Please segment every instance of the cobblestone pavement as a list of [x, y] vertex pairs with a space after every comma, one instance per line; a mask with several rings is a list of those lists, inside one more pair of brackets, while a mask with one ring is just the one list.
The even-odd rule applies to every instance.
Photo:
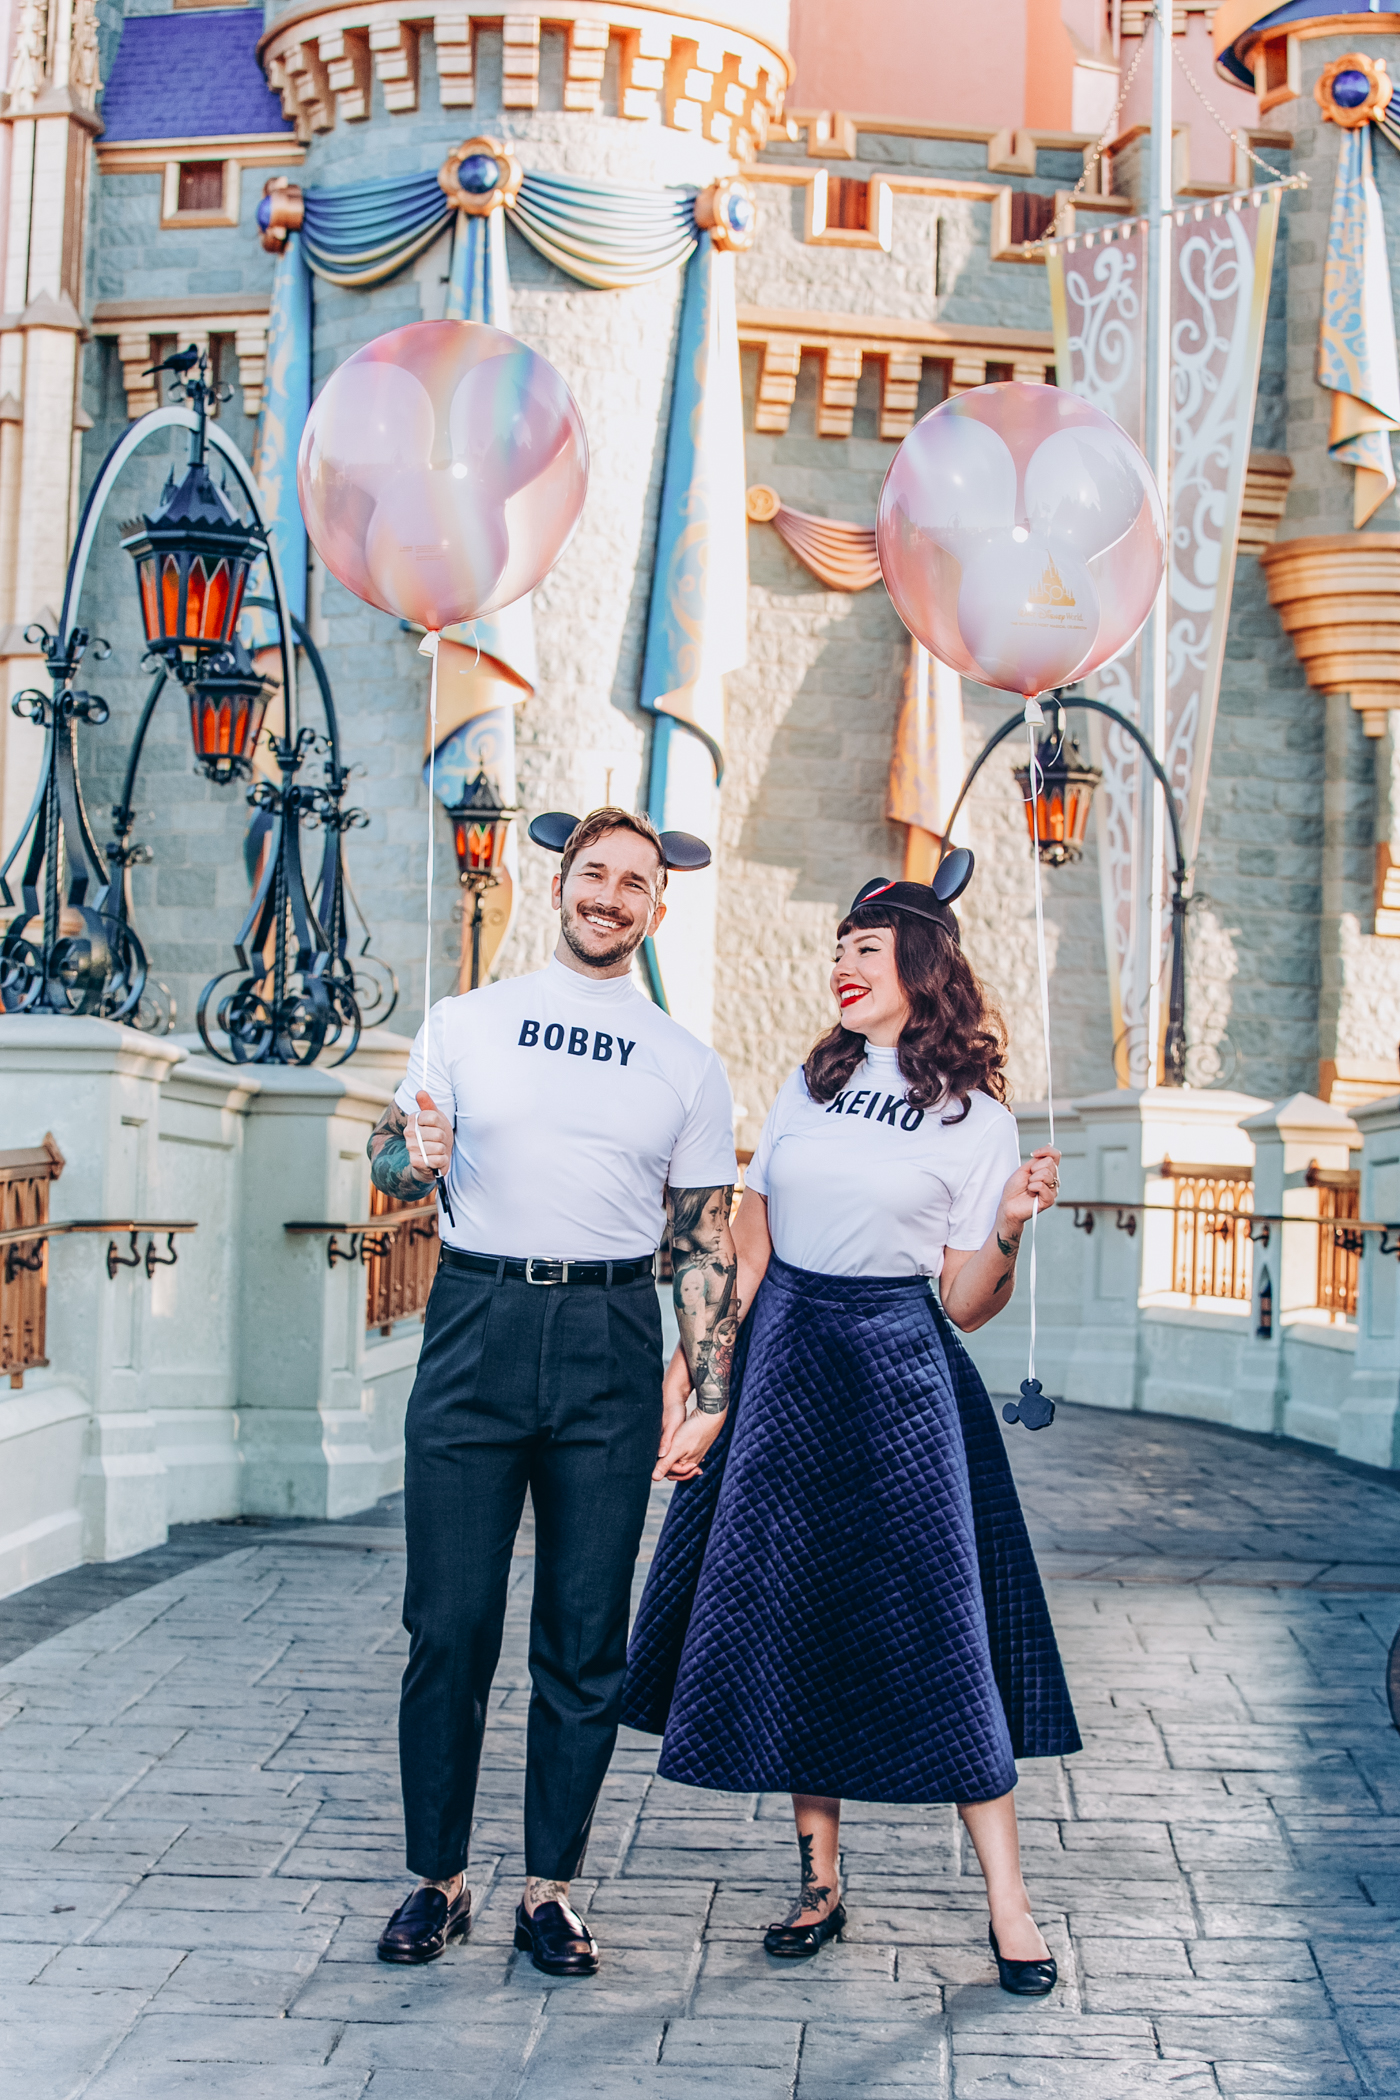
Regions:
[[[1050, 2002], [1019, 2004], [998, 1992], [987, 1956], [980, 1878], [950, 1808], [851, 1807], [844, 1833], [852, 1928], [810, 1966], [770, 1963], [757, 1938], [792, 1886], [794, 1851], [784, 1799], [705, 1795], [656, 1780], [651, 1739], [625, 1736], [605, 1790], [581, 1895], [605, 1951], [601, 1976], [549, 1986], [510, 1945], [517, 1884], [530, 1556], [523, 1536], [488, 1742], [472, 1880], [477, 1917], [470, 1942], [424, 1970], [386, 1968], [373, 1957], [378, 1927], [404, 1889], [394, 1738], [403, 1561], [391, 1507], [372, 1523], [236, 1533], [238, 1548], [132, 1591], [35, 1645], [0, 1670], [0, 2092], [19, 2100], [155, 2100], [198, 2092], [212, 2100], [524, 2100], [725, 2095], [727, 2100], [1004, 2100], [1028, 2093], [1101, 2100], [1400, 2095], [1400, 1745], [1383, 1702], [1384, 1655], [1400, 1615], [1400, 1491], [1296, 1447], [1265, 1447], [1194, 1425], [1066, 1408], [1049, 1436], [1011, 1438], [1087, 1743], [1078, 1758], [1025, 1765], [1018, 1794], [1030, 1883], [1064, 1981]], [[0, 1606], [0, 1623], [46, 1631], [39, 1592]]]

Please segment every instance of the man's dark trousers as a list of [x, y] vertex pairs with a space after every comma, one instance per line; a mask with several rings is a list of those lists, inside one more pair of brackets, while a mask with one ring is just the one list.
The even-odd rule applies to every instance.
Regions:
[[614, 1748], [624, 1673], [631, 1583], [661, 1431], [661, 1317], [651, 1276], [618, 1286], [542, 1285], [454, 1269], [444, 1261], [434, 1282], [406, 1425], [407, 1579], [403, 1619], [412, 1639], [400, 1697], [400, 1751], [408, 1868], [424, 1879], [443, 1880], [466, 1868], [489, 1690], [500, 1652], [513, 1545], [528, 1485], [536, 1521], [525, 1805], [525, 1872], [540, 1878], [570, 1880], [582, 1863], [596, 1801]]

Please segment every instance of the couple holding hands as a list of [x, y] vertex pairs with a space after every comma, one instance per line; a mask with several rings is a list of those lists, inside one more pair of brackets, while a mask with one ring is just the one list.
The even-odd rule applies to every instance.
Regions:
[[[536, 1521], [525, 1792], [525, 1887], [515, 1914], [515, 1944], [551, 1976], [595, 1973], [597, 1942], [570, 1900], [620, 1722], [663, 1736], [660, 1774], [699, 1788], [792, 1795], [800, 1878], [790, 1909], [764, 1935], [771, 1956], [807, 1958], [842, 1931], [841, 1802], [956, 1803], [984, 1872], [999, 1981], [1015, 1995], [1045, 1995], [1057, 1978], [1020, 1874], [1014, 1758], [1073, 1752], [1080, 1742], [1047, 1608], [990, 1400], [955, 1330], [974, 1331], [1010, 1302], [1023, 1226], [1056, 1198], [1058, 1154], [1044, 1149], [1023, 1165], [1004, 1093], [1002, 1031], [960, 949], [956, 917], [928, 885], [868, 883], [838, 928], [831, 984], [840, 1018], [778, 1092], [730, 1223], [736, 1173], [729, 1088], [718, 1058], [633, 985], [632, 956], [664, 916], [668, 868], [696, 865], [695, 846], [622, 809], [602, 809], [568, 832], [553, 890], [560, 940], [545, 970], [439, 1003], [370, 1146], [374, 1182], [397, 1197], [422, 1200], [442, 1174], [450, 1205], [406, 1427], [407, 1630], [399, 1738], [409, 1867], [422, 1880], [385, 1926], [378, 1949], [386, 1961], [429, 1961], [469, 1930], [468, 1851], [488, 1698], [500, 1648], [512, 1549], [528, 1487]], [[653, 1478], [676, 1484], [628, 1647], [630, 1588]], [[669, 1216], [679, 1345], [663, 1378], [653, 1253]]]

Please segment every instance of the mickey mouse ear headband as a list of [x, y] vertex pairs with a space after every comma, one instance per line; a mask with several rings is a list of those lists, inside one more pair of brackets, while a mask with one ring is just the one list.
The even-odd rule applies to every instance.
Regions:
[[943, 926], [957, 936], [957, 922], [950, 908], [970, 883], [975, 869], [974, 855], [967, 848], [957, 848], [943, 857], [931, 884], [875, 878], [865, 884], [857, 894], [851, 905], [852, 912], [864, 904], [876, 902]]
[[[663, 862], [668, 871], [700, 871], [711, 864], [711, 851], [707, 844], [695, 836], [670, 829], [659, 834], [663, 855]], [[551, 852], [561, 853], [581, 819], [563, 812], [547, 812], [533, 819], [528, 826], [528, 835], [534, 843]]]

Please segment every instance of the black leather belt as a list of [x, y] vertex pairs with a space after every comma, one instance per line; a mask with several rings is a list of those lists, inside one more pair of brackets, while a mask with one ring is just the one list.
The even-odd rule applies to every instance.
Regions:
[[615, 1286], [654, 1276], [655, 1256], [651, 1255], [624, 1261], [570, 1261], [557, 1258], [507, 1258], [462, 1251], [445, 1245], [440, 1254], [440, 1263], [451, 1269], [493, 1275], [498, 1282], [504, 1279], [522, 1280], [535, 1285], [574, 1285]]

